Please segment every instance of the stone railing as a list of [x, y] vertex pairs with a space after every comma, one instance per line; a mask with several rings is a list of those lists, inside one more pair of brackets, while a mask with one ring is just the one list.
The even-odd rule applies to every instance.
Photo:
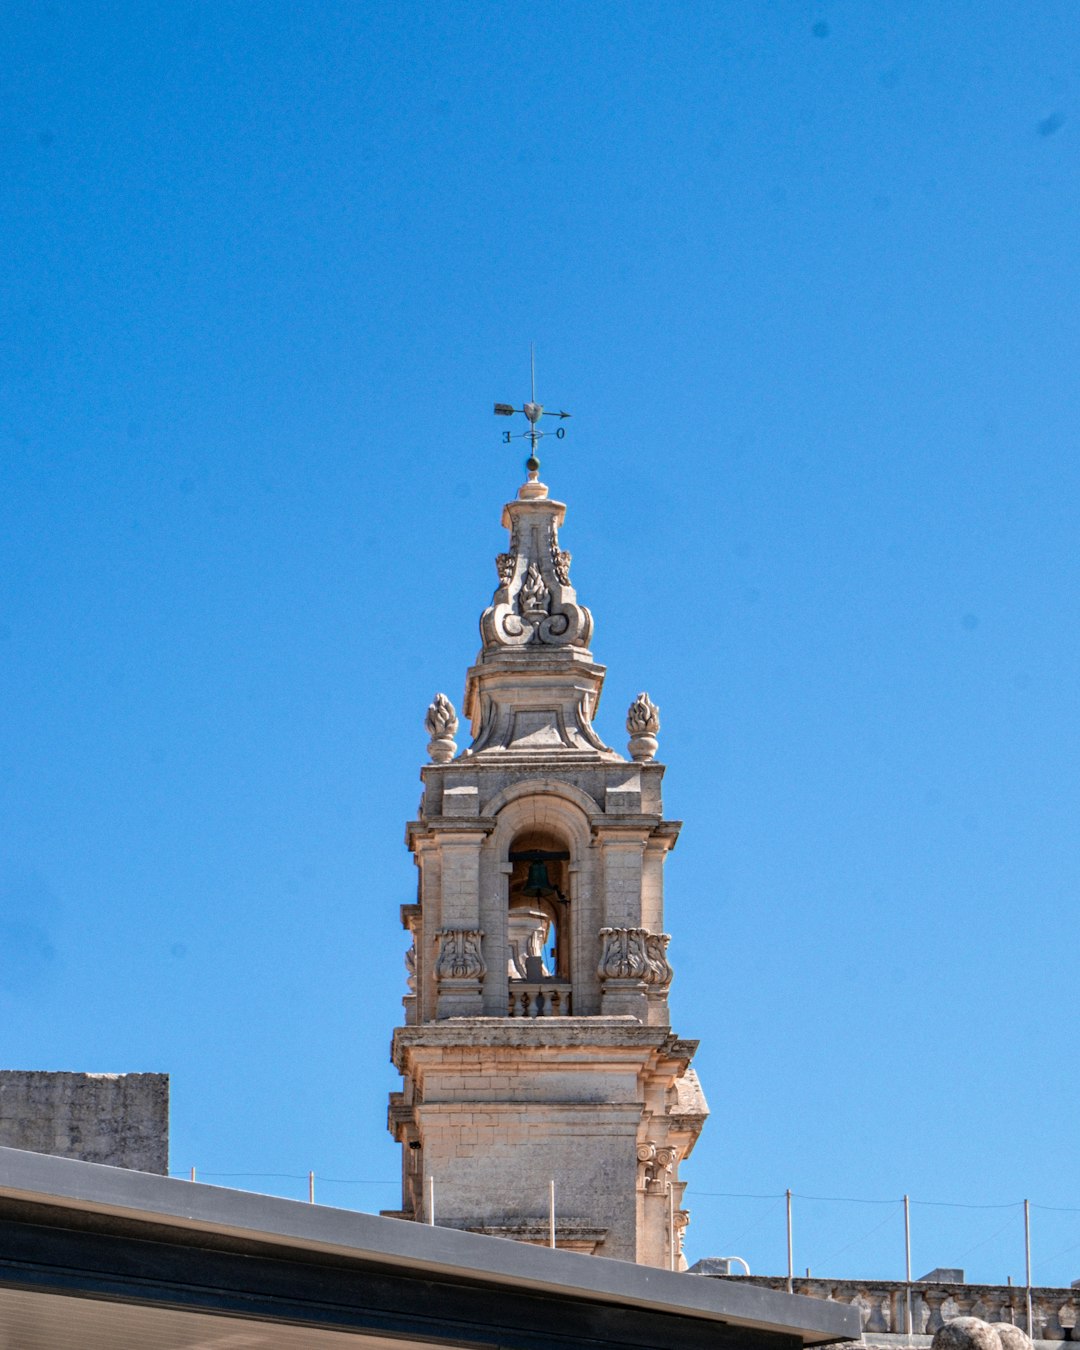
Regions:
[[[923, 1282], [840, 1280], [797, 1278], [792, 1281], [793, 1293], [855, 1305], [861, 1310], [865, 1344], [872, 1345], [890, 1336], [905, 1337], [907, 1322], [907, 1295], [910, 1288], [912, 1335], [930, 1338], [941, 1325], [958, 1317], [973, 1316], [992, 1323], [1007, 1322], [1026, 1330], [1026, 1288], [1021, 1285], [994, 1286]], [[1075, 1330], [1080, 1316], [1080, 1288], [1033, 1287], [1032, 1293], [1032, 1330], [1035, 1341], [1080, 1341], [1080, 1331]], [[787, 1279], [781, 1276], [748, 1276], [732, 1274], [728, 1278], [776, 1290], [787, 1290]], [[709, 1274], [709, 1260], [699, 1262], [694, 1273]]]
[[537, 982], [511, 980], [508, 985], [509, 999], [508, 1016], [513, 1017], [548, 1017], [569, 1015], [571, 1010], [571, 984], [549, 979], [545, 979]]

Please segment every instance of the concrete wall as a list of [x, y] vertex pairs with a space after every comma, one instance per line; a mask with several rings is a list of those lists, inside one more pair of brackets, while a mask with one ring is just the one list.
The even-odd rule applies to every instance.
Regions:
[[0, 1070], [0, 1145], [163, 1175], [167, 1175], [169, 1075], [156, 1073], [104, 1074]]

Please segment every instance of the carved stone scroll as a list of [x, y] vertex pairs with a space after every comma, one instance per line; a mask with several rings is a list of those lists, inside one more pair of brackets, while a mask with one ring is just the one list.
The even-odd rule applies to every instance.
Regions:
[[621, 928], [605, 927], [600, 930], [601, 950], [598, 972], [602, 980], [639, 980], [659, 992], [667, 989], [673, 977], [673, 971], [666, 957], [671, 935], [651, 933], [643, 928]]
[[671, 935], [647, 933], [645, 938], [646, 956], [646, 970], [644, 978], [646, 984], [658, 990], [665, 989], [670, 986], [673, 976], [673, 971], [667, 960], [666, 954]]
[[483, 931], [477, 930], [445, 929], [435, 934], [439, 949], [434, 968], [434, 974], [441, 983], [448, 981], [480, 981], [486, 972], [486, 966], [482, 954]]
[[619, 928], [605, 927], [600, 930], [601, 950], [598, 973], [602, 980], [644, 980], [647, 968], [646, 947], [647, 930], [640, 928]]
[[588, 610], [579, 604], [569, 580], [570, 554], [559, 547], [558, 526], [564, 507], [545, 500], [520, 500], [508, 504], [506, 521], [510, 526], [509, 549], [496, 557], [499, 585], [480, 621], [485, 650], [533, 644], [588, 647], [593, 623]]
[[405, 953], [405, 960], [407, 987], [410, 994], [415, 995], [417, 987], [417, 955], [415, 941]]

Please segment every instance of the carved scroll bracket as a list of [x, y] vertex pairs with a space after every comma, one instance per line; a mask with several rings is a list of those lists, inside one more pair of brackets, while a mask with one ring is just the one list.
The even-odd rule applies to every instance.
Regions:
[[481, 930], [443, 929], [436, 934], [438, 951], [433, 972], [441, 985], [450, 982], [465, 981], [476, 982], [481, 980], [487, 971], [482, 954], [482, 940], [484, 935]]
[[654, 934], [643, 928], [625, 928], [605, 927], [600, 930], [601, 952], [598, 969], [601, 980], [638, 980], [658, 992], [664, 990], [672, 983], [673, 971], [666, 958], [670, 934]]
[[579, 604], [569, 578], [570, 554], [559, 547], [558, 526], [564, 507], [548, 501], [517, 501], [507, 505], [504, 522], [510, 525], [509, 550], [496, 556], [499, 585], [480, 622], [485, 648], [512, 647], [535, 645], [588, 647], [593, 622], [588, 610]]

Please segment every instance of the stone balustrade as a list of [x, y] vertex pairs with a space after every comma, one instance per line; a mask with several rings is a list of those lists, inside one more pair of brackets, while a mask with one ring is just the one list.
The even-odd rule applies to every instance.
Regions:
[[571, 985], [557, 980], [545, 979], [535, 982], [520, 980], [511, 980], [508, 985], [509, 999], [508, 1016], [513, 1017], [552, 1017], [569, 1015], [571, 1010]]
[[[791, 1284], [794, 1293], [859, 1306], [862, 1317], [865, 1345], [892, 1346], [891, 1337], [902, 1338], [905, 1345], [920, 1345], [919, 1337], [928, 1340], [941, 1325], [958, 1317], [973, 1316], [992, 1323], [1007, 1322], [1026, 1330], [1026, 1288], [1021, 1285], [994, 1286], [925, 1282], [838, 1280], [796, 1277]], [[1080, 1308], [1080, 1288], [1032, 1287], [1033, 1340], [1051, 1342], [1080, 1341], [1080, 1333], [1076, 1330]], [[787, 1289], [787, 1278], [780, 1276], [749, 1276], [733, 1274], [724, 1277], [780, 1291]], [[910, 1288], [912, 1337], [907, 1337], [907, 1295]], [[697, 1263], [693, 1273], [710, 1274], [708, 1259]]]

